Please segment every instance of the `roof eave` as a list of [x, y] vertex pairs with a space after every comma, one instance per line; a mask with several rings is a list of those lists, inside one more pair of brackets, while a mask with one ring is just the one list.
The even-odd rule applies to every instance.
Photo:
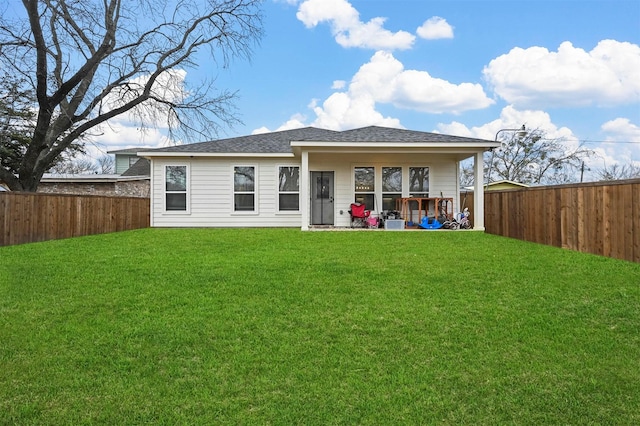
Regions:
[[161, 157], [165, 158], [172, 157], [179, 157], [183, 158], [185, 157], [192, 158], [199, 157], [203, 158], [218, 157], [252, 157], [271, 158], [294, 157], [294, 153], [263, 153], [229, 152], [224, 153], [212, 152], [150, 152], [138, 152], [137, 155], [146, 158], [156, 158]]
[[467, 153], [471, 154], [481, 151], [486, 151], [494, 148], [501, 147], [500, 143], [495, 143], [491, 142], [485, 143], [453, 142], [401, 143], [378, 142], [352, 143], [337, 142], [325, 143], [311, 143], [305, 141], [291, 143], [294, 153], [299, 156], [302, 151], [311, 152], [356, 153], [370, 152], [381, 153], [425, 153], [429, 154], [446, 153]]
[[477, 142], [356, 142], [358, 143], [347, 142], [293, 141], [290, 145], [294, 148], [354, 148], [358, 149], [365, 148], [374, 148], [408, 149], [451, 148], [486, 149], [496, 148], [502, 145], [498, 142], [487, 141]]

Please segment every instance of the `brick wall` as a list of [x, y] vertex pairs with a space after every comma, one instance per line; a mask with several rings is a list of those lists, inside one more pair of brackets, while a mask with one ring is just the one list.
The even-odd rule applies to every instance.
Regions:
[[146, 198], [150, 197], [150, 184], [149, 180], [136, 180], [134, 181], [100, 182], [41, 182], [38, 188], [37, 192], [41, 193], [64, 194], [87, 195], [120, 196]]

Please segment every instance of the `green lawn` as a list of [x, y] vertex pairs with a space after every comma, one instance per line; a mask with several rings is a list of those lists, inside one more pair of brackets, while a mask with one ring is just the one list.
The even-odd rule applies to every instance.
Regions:
[[13, 424], [357, 424], [384, 425], [409, 424], [640, 424], [640, 265], [473, 232], [302, 232], [290, 229], [185, 230], [147, 229], [136, 231], [0, 248], [0, 424]]

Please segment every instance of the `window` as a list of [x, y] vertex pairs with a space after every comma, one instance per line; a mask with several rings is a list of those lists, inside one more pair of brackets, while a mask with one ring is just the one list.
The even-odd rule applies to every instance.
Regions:
[[355, 201], [366, 205], [366, 209], [375, 210], [375, 171], [374, 167], [355, 167], [354, 171], [355, 193]]
[[234, 169], [234, 211], [255, 211], [255, 167], [251, 166], [236, 166]]
[[402, 197], [402, 167], [382, 167], [382, 209], [387, 211], [396, 209], [396, 200]]
[[278, 199], [280, 211], [299, 211], [299, 167], [291, 167], [279, 167], [279, 195]]
[[187, 189], [188, 169], [186, 165], [172, 165], [165, 167], [165, 207], [166, 211], [187, 211]]
[[409, 192], [412, 197], [416, 197], [427, 198], [429, 191], [429, 167], [409, 167]]

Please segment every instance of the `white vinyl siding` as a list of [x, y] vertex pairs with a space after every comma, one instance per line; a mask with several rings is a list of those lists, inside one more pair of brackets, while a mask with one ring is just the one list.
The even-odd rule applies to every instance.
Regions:
[[[300, 212], [279, 212], [277, 203], [278, 185], [277, 170], [283, 159], [264, 159], [247, 163], [232, 159], [222, 159], [195, 158], [190, 160], [190, 211], [188, 215], [177, 215], [163, 210], [162, 190], [163, 179], [152, 179], [152, 204], [153, 226], [160, 227], [300, 227], [301, 221]], [[255, 212], [234, 212], [233, 168], [238, 165], [255, 165], [256, 179], [256, 189]], [[156, 176], [160, 177], [165, 164], [175, 164], [173, 159], [153, 159], [152, 173]]]
[[[281, 158], [253, 158], [248, 162], [238, 158], [200, 158], [196, 157], [186, 162], [189, 166], [189, 214], [177, 214], [164, 211], [164, 166], [170, 164], [184, 164], [173, 158], [154, 158], [152, 162], [152, 225], [158, 227], [299, 227], [302, 223], [301, 213], [294, 211], [280, 212], [279, 207], [279, 166], [301, 166], [301, 164]], [[404, 176], [408, 171], [408, 167], [429, 167], [430, 179], [429, 193], [454, 198], [454, 210], [459, 211], [458, 202], [457, 164], [454, 156], [438, 155], [425, 155], [421, 158], [408, 154], [381, 154], [347, 155], [311, 153], [309, 157], [309, 171], [334, 171], [334, 208], [335, 226], [349, 226], [349, 205], [354, 199], [354, 168], [362, 166], [375, 167], [376, 179], [375, 183], [379, 205], [372, 209], [375, 213], [382, 208], [382, 167], [403, 167], [403, 197], [409, 196], [408, 183]], [[233, 168], [237, 165], [252, 165], [256, 167], [256, 211], [250, 214], [233, 211]], [[299, 203], [308, 202], [307, 189], [301, 187]]]

